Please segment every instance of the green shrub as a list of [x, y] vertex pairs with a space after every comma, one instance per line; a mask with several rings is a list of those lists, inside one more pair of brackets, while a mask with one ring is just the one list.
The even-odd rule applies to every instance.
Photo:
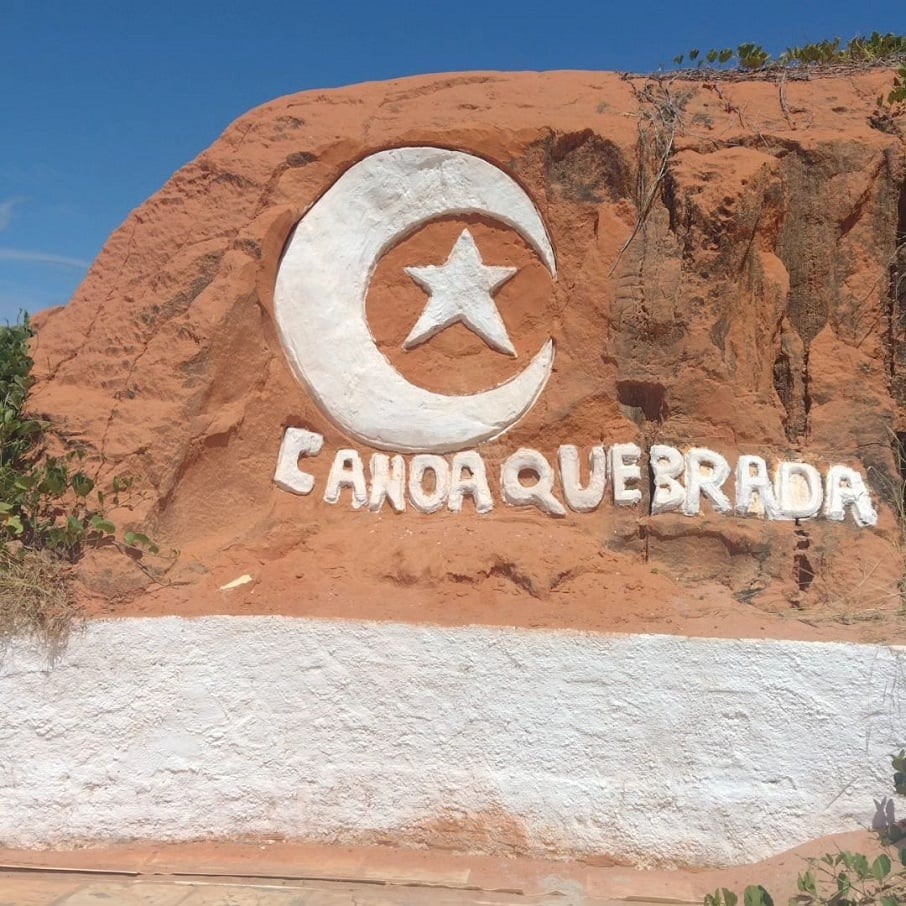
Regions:
[[[28, 394], [34, 382], [29, 345], [33, 332], [26, 315], [15, 325], [0, 326], [0, 633], [37, 631], [49, 637], [60, 638], [76, 607], [67, 591], [66, 566], [77, 561], [87, 547], [108, 544], [156, 555], [158, 547], [143, 533], [126, 532], [119, 538], [116, 527], [103, 513], [107, 501], [119, 505], [121, 493], [131, 488], [130, 478], [114, 477], [107, 491], [102, 491], [83, 469], [84, 451], [69, 448], [53, 434], [51, 424], [27, 413]], [[49, 451], [50, 440], [56, 441], [61, 452]]]
[[[743, 43], [736, 48], [710, 49], [703, 53], [698, 49], [688, 51], [688, 63], [696, 68], [711, 68], [728, 66], [747, 71], [766, 69], [776, 69], [838, 63], [872, 63], [888, 60], [893, 61], [906, 54], [906, 35], [873, 33], [868, 37], [857, 36], [844, 45], [839, 38], [788, 48], [775, 59], [762, 46], [751, 43]], [[672, 60], [676, 66], [682, 66], [687, 55], [681, 53]]]
[[[51, 455], [45, 446], [50, 424], [26, 414], [28, 393], [34, 381], [28, 343], [33, 332], [26, 316], [19, 324], [0, 328], [0, 550], [8, 552], [20, 547], [43, 550], [71, 562], [77, 560], [85, 546], [115, 538], [116, 528], [102, 513], [107, 496], [117, 505], [120, 494], [132, 484], [128, 479], [115, 478], [107, 494], [96, 488], [95, 481], [81, 469], [82, 451], [69, 451], [59, 455]], [[145, 536], [133, 534], [131, 541], [153, 549], [154, 545]]]

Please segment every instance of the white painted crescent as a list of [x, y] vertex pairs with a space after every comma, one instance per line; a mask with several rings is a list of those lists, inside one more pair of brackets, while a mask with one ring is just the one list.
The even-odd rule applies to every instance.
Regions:
[[469, 447], [502, 434], [531, 408], [550, 376], [554, 355], [553, 341], [549, 339], [522, 372], [497, 387], [471, 395], [443, 395], [415, 386], [400, 374], [378, 348], [366, 321], [365, 302], [370, 281], [382, 254], [427, 222], [448, 215], [486, 214], [511, 226], [530, 244], [554, 276], [556, 272], [553, 250], [541, 217], [526, 192], [507, 174], [483, 159], [458, 151], [421, 146], [380, 151], [351, 166], [301, 218], [286, 248], [277, 276], [274, 301], [278, 331], [293, 370], [336, 424], [348, 434], [373, 447], [404, 452], [447, 452]]

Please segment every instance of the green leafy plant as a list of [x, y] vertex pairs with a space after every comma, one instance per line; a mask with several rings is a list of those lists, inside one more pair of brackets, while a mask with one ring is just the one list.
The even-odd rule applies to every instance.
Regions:
[[[743, 893], [743, 906], [774, 906], [774, 902], [769, 893], [760, 885], [749, 885]], [[714, 893], [706, 895], [704, 899], [704, 906], [737, 906], [739, 899], [738, 895], [725, 888], [721, 888]]]
[[697, 68], [721, 68], [726, 66], [749, 71], [765, 69], [782, 69], [841, 63], [874, 63], [894, 60], [906, 54], [906, 35], [873, 32], [869, 37], [857, 36], [844, 45], [839, 38], [790, 47], [774, 58], [761, 46], [749, 42], [741, 44], [736, 48], [713, 48], [702, 53], [698, 48], [673, 58], [673, 63], [680, 68], [687, 60]]
[[[46, 441], [50, 426], [47, 422], [28, 416], [25, 409], [28, 393], [34, 381], [31, 373], [33, 362], [27, 349], [32, 330], [26, 317], [20, 324], [0, 328], [0, 549], [8, 553], [16, 549], [44, 550], [70, 562], [77, 560], [85, 546], [115, 538], [116, 528], [102, 513], [107, 498], [117, 505], [122, 492], [131, 486], [130, 479], [114, 478], [107, 494], [96, 487], [95, 482], [81, 467], [82, 451], [67, 451], [55, 456], [48, 451]], [[156, 547], [144, 536], [135, 536], [147, 548]]]
[[[807, 867], [797, 877], [797, 893], [788, 900], [789, 906], [904, 906], [906, 902], [906, 849], [896, 846], [906, 835], [901, 823], [886, 827], [880, 834], [880, 842], [888, 848], [888, 852], [882, 853], [872, 860], [863, 854], [843, 851], [806, 860]], [[899, 795], [906, 796], [906, 750], [891, 756], [894, 790]], [[773, 906], [774, 901], [768, 891], [760, 885], [746, 887], [743, 896], [743, 906]], [[738, 906], [739, 896], [724, 887], [704, 897], [704, 906]]]
[[766, 65], [770, 59], [770, 55], [761, 46], [750, 43], [746, 43], [739, 46], [736, 52], [739, 68], [745, 70], [756, 70], [760, 69]]
[[892, 90], [888, 93], [887, 102], [890, 104], [906, 103], [906, 63], [900, 66], [894, 79]]
[[888, 59], [906, 53], [906, 35], [899, 35], [891, 33], [883, 35], [874, 31], [870, 36], [866, 38], [859, 36], [853, 38], [845, 48], [845, 55], [850, 59], [857, 62], [872, 62]]
[[[790, 906], [862, 906], [902, 906], [901, 895], [906, 892], [903, 872], [894, 870], [894, 864], [889, 856], [883, 853], [871, 861], [863, 854], [845, 851], [834, 854], [826, 854], [819, 859], [809, 859], [807, 870], [799, 875], [797, 882], [798, 894], [789, 900]], [[902, 864], [906, 867], [906, 850], [898, 853]]]
[[826, 64], [846, 59], [846, 50], [840, 47], [840, 38], [835, 38], [805, 45], [801, 47], [788, 48], [779, 58], [780, 65], [803, 65]]
[[869, 118], [871, 125], [879, 130], [892, 133], [896, 131], [895, 120], [906, 112], [906, 62], [897, 69], [891, 90], [886, 94], [881, 94], [876, 98], [875, 109]]
[[706, 62], [712, 66], [716, 63], [719, 67], [725, 65], [733, 59], [734, 53], [732, 49], [728, 48], [723, 50], [713, 49], [709, 50], [705, 56]]
[[897, 794], [906, 797], [906, 750], [901, 750], [898, 755], [892, 757], [892, 765], [894, 769], [894, 786]]
[[51, 452], [50, 443], [56, 439], [48, 422], [30, 415], [26, 408], [29, 392], [34, 382], [29, 344], [33, 332], [26, 315], [18, 324], [0, 327], [0, 632], [19, 632], [33, 629], [58, 639], [76, 610], [70, 595], [66, 594], [65, 567], [77, 561], [87, 547], [109, 544], [140, 553], [158, 554], [158, 546], [145, 534], [129, 531], [118, 537], [116, 525], [104, 514], [106, 504], [120, 505], [120, 495], [131, 488], [132, 480], [116, 476], [104, 492], [83, 469], [84, 453], [57, 442], [58, 450]]

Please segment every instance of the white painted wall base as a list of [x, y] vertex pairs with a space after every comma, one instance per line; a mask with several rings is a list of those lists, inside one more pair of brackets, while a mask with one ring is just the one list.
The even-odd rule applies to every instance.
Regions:
[[906, 649], [883, 646], [690, 638], [646, 635], [613, 636], [497, 628], [454, 628], [265, 617], [216, 617], [188, 620], [173, 617], [91, 622], [52, 668], [32, 645], [19, 641], [0, 649], [0, 844], [32, 847], [141, 838], [168, 840], [278, 835], [324, 841], [413, 840], [412, 828], [477, 815], [502, 815], [530, 852], [565, 855], [604, 853], [642, 863], [720, 864], [756, 860], [816, 836], [871, 825], [877, 801], [890, 792], [889, 753], [906, 742]]

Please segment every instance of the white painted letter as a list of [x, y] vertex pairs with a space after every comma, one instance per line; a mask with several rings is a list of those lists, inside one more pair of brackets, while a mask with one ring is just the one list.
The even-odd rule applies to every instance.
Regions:
[[813, 518], [819, 513], [823, 497], [821, 478], [816, 468], [806, 463], [786, 461], [779, 463], [775, 479], [775, 495], [779, 505], [780, 512], [779, 519], [784, 520], [807, 519]]
[[[456, 453], [453, 457], [448, 505], [451, 512], [461, 512], [464, 495], [472, 495], [478, 514], [484, 514], [493, 510], [493, 502], [487, 479], [484, 461], [477, 451], [472, 450]], [[469, 475], [465, 476], [466, 471]]]
[[[554, 472], [547, 460], [540, 452], [525, 448], [520, 448], [505, 461], [501, 468], [501, 483], [504, 500], [512, 506], [526, 506], [533, 505], [552, 516], [564, 516], [566, 511], [562, 504], [555, 498], [552, 492], [554, 477]], [[530, 486], [523, 485], [520, 480], [520, 473], [524, 470], [534, 472], [538, 477], [537, 482]]]
[[323, 446], [324, 439], [322, 435], [300, 428], [288, 427], [283, 435], [273, 482], [282, 489], [295, 494], [308, 495], [314, 487], [314, 477], [300, 470], [298, 463], [300, 456], [315, 456], [319, 454]]
[[576, 445], [560, 445], [558, 453], [561, 482], [565, 499], [571, 509], [578, 512], [591, 512], [599, 506], [603, 498], [607, 479], [607, 456], [603, 446], [594, 446], [589, 453], [590, 476], [587, 486], [582, 488], [580, 482], [579, 454]]
[[324, 496], [325, 501], [335, 505], [339, 500], [342, 488], [349, 487], [352, 491], [352, 505], [355, 510], [366, 504], [368, 498], [362, 461], [357, 451], [350, 449], [339, 449], [336, 454], [329, 474]]
[[371, 489], [369, 501], [369, 508], [374, 511], [379, 511], [382, 507], [385, 500], [389, 501], [395, 512], [403, 512], [405, 508], [404, 486], [405, 482], [405, 463], [402, 456], [394, 455], [392, 459], [385, 454], [375, 452], [370, 459]]
[[640, 448], [634, 443], [613, 445], [610, 450], [610, 470], [612, 478], [614, 498], [615, 504], [625, 506], [637, 505], [642, 500], [642, 491], [638, 488], [627, 488], [627, 482], [638, 482], [642, 475], [638, 464], [641, 454]]
[[653, 515], [680, 509], [685, 501], [685, 487], [677, 480], [684, 470], [685, 465], [682, 453], [675, 448], [665, 445], [655, 444], [650, 447], [649, 461], [655, 487], [651, 502], [651, 511]]
[[[449, 466], [443, 457], [433, 454], [418, 454], [410, 461], [409, 488], [409, 498], [415, 508], [425, 514], [435, 512], [443, 506], [448, 496], [449, 482]], [[426, 471], [431, 471], [434, 476], [434, 487], [432, 491], [426, 491], [423, 486], [423, 478]]]
[[682, 509], [683, 513], [690, 516], [697, 515], [700, 511], [702, 494], [707, 497], [716, 511], [723, 514], [729, 513], [732, 508], [729, 500], [720, 488], [729, 476], [731, 470], [725, 458], [716, 452], [703, 448], [693, 448], [687, 452], [685, 473], [686, 499]]
[[827, 519], [835, 521], [844, 521], [846, 512], [848, 506], [858, 526], [872, 526], [876, 524], [878, 516], [873, 506], [862, 476], [857, 470], [836, 464], [829, 469], [826, 480], [825, 505], [824, 514]]
[[738, 515], [745, 516], [751, 512], [757, 515], [762, 513], [768, 520], [777, 520], [780, 516], [780, 511], [768, 473], [766, 462], [763, 458], [752, 455], [743, 455], [738, 458], [736, 473], [736, 503], [735, 510]]

